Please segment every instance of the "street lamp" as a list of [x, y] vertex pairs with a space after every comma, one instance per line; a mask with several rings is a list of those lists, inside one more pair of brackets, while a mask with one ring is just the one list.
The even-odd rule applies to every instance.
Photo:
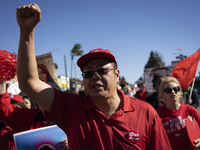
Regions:
[[51, 54], [53, 51], [61, 50], [58, 48], [57, 49], [53, 49], [51, 52], [50, 50]]

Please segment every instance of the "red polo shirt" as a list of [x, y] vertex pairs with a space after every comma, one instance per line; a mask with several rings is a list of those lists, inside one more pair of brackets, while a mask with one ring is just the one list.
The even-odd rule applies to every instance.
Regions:
[[52, 121], [58, 125], [62, 129], [67, 133], [68, 139], [70, 149], [78, 150], [89, 149], [101, 150], [124, 149], [132, 149], [130, 150], [139, 149], [166, 150], [170, 150], [171, 148], [166, 134], [160, 119], [153, 107], [147, 103], [137, 99], [125, 95], [120, 91], [117, 92], [122, 95], [123, 99], [122, 98], [123, 103], [121, 109], [113, 114], [109, 119], [100, 111], [97, 110], [94, 106], [92, 100], [89, 96], [85, 96], [77, 95], [70, 93], [62, 92], [58, 90], [55, 90], [55, 95], [54, 100], [50, 114], [46, 114], [47, 119]]

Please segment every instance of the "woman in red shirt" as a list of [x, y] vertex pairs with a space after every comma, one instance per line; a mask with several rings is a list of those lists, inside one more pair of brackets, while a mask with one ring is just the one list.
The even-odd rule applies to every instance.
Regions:
[[169, 77], [165, 77], [162, 81], [159, 88], [159, 97], [163, 99], [165, 101], [165, 105], [157, 109], [156, 109], [161, 119], [166, 132], [173, 150], [187, 150], [193, 148], [195, 149], [200, 148], [200, 139], [198, 139], [192, 142], [197, 145], [193, 146], [192, 145], [192, 144], [189, 139], [190, 138], [186, 138], [188, 135], [186, 128], [186, 119], [188, 116], [192, 116], [193, 120], [195, 117], [195, 119], [198, 123], [200, 126], [200, 115], [198, 111], [192, 106], [180, 103], [181, 96], [182, 92], [179, 82], [175, 78]]

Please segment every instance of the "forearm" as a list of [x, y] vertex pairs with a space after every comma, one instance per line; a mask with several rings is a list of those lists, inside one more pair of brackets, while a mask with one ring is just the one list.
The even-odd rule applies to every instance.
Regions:
[[41, 98], [38, 94], [42, 90], [47, 87], [48, 87], [48, 85], [40, 80], [39, 79], [38, 75], [37, 64], [35, 56], [34, 43], [34, 30], [33, 30], [29, 32], [25, 31], [21, 31], [20, 33], [20, 37], [18, 53], [17, 66], [17, 75], [20, 89], [25, 93], [33, 100], [40, 105], [45, 108], [47, 108], [43, 106], [45, 105], [49, 106], [47, 105], [45, 101], [43, 105], [43, 101], [40, 101], [40, 97]]
[[34, 83], [38, 80], [39, 80], [38, 76], [37, 65], [35, 56], [34, 43], [34, 34], [35, 30], [29, 31], [31, 32], [20, 30], [20, 38], [18, 50], [17, 67], [17, 75], [19, 83], [19, 86], [22, 91], [28, 94], [29, 88], [30, 88], [34, 85], [31, 84]]

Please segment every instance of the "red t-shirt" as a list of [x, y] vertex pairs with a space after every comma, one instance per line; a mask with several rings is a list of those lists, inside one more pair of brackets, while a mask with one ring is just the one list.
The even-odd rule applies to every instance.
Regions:
[[145, 101], [146, 101], [146, 89], [142, 90], [144, 91], [139, 91], [138, 99]]
[[192, 106], [184, 104], [181, 104], [180, 108], [177, 110], [171, 110], [167, 108], [166, 107], [165, 105], [157, 109], [156, 109], [162, 121], [162, 122], [167, 134], [173, 150], [185, 150], [190, 149], [190, 146], [192, 146], [189, 140], [189, 138], [186, 129], [186, 119], [188, 115], [191, 116], [200, 124], [200, 115], [198, 111]]
[[54, 90], [55, 95], [51, 110], [49, 114], [45, 114], [48, 120], [52, 121], [65, 131], [67, 135], [70, 149], [78, 150], [89, 149], [101, 150], [124, 149], [132, 149], [130, 150], [138, 149], [142, 150], [146, 149], [157, 150], [170, 150], [171, 147], [164, 129], [159, 117], [155, 110], [147, 103], [132, 97], [126, 96], [122, 92], [118, 90], [118, 94], [121, 94], [123, 98], [123, 103], [121, 109], [113, 114], [109, 119], [100, 111], [97, 110], [94, 106], [92, 100], [89, 96], [83, 96], [70, 93], [62, 92], [58, 90]]

